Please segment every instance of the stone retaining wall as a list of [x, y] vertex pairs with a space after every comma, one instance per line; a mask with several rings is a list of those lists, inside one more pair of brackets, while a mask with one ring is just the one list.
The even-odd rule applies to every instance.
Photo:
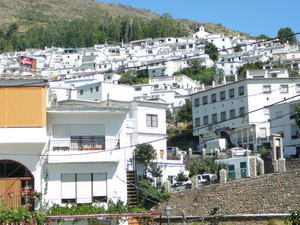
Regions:
[[[300, 168], [282, 173], [265, 174], [254, 178], [245, 178], [243, 179], [230, 181], [225, 184], [214, 184], [203, 186], [198, 189], [181, 191], [173, 194], [168, 203], [173, 209], [172, 216], [181, 216], [180, 211], [184, 211], [186, 216], [202, 216], [204, 217], [218, 214], [223, 215], [250, 214], [289, 213], [293, 210], [298, 210], [300, 202]], [[152, 210], [156, 211], [164, 211], [165, 209], [166, 203], [160, 203], [157, 207]], [[215, 207], [220, 208], [215, 213], [214, 209]]]

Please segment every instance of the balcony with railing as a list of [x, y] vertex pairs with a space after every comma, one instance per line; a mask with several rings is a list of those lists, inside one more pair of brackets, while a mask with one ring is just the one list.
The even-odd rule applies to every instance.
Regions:
[[120, 154], [120, 139], [109, 140], [79, 139], [72, 139], [70, 140], [53, 140], [49, 142], [48, 163], [72, 163], [107, 162], [113, 162], [117, 163], [120, 161], [122, 154]]
[[119, 147], [119, 140], [104, 140], [84, 139], [72, 139], [70, 140], [54, 140], [50, 141], [50, 150], [55, 151], [88, 151], [93, 150], [97, 151], [102, 150], [107, 150], [118, 149]]

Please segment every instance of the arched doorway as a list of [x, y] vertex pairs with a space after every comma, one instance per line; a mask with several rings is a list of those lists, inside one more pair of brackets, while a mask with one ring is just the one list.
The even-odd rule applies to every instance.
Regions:
[[34, 178], [32, 174], [28, 169], [28, 168], [21, 164], [15, 161], [9, 160], [0, 160], [0, 200], [2, 200], [7, 207], [12, 208], [18, 208], [21, 206], [25, 206], [32, 211], [34, 208], [34, 196], [31, 196], [30, 193], [34, 188]]

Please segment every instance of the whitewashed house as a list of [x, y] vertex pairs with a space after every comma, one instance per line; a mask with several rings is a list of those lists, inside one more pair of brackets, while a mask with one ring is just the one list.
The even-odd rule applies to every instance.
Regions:
[[[300, 152], [300, 130], [295, 121], [295, 112], [294, 107], [300, 103], [300, 100], [295, 100], [297, 101], [293, 101], [276, 105], [271, 106], [270, 109], [270, 130], [271, 134], [277, 134], [281, 135], [283, 148], [284, 149], [287, 147], [292, 148], [296, 151]], [[300, 84], [295, 84], [295, 91], [294, 95], [299, 95], [300, 93]]]
[[193, 104], [193, 113], [194, 135], [199, 137], [199, 145], [200, 149], [204, 147], [207, 140], [222, 138], [226, 138], [229, 144], [233, 146], [238, 146], [250, 149], [256, 151], [262, 146], [270, 147], [270, 123], [269, 106], [283, 102], [299, 99], [299, 96], [294, 95], [298, 92], [296, 84], [300, 83], [299, 78], [289, 78], [287, 69], [280, 69], [276, 70], [261, 70], [247, 71], [246, 79], [230, 83], [201, 91], [190, 96]]

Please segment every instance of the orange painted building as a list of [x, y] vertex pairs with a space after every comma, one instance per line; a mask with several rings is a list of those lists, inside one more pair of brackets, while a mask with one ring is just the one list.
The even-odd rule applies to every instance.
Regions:
[[[34, 202], [28, 193], [35, 188], [33, 170], [30, 166], [37, 163], [31, 160], [19, 161], [20, 159], [25, 158], [18, 155], [22, 150], [23, 157], [27, 154], [42, 152], [44, 144], [40, 144], [44, 141], [35, 134], [42, 133], [46, 134], [45, 130], [47, 122], [48, 82], [44, 79], [12, 77], [0, 79], [0, 131], [2, 139], [0, 139], [0, 199], [9, 207], [15, 208], [24, 205], [33, 210], [34, 206]], [[32, 145], [32, 140], [36, 140], [39, 144]], [[8, 193], [13, 191], [13, 195]]]

